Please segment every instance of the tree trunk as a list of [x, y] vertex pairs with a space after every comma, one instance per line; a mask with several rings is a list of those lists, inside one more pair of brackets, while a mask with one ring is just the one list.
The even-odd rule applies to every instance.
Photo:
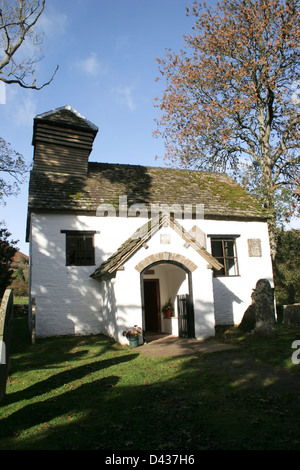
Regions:
[[273, 260], [274, 260], [276, 253], [277, 240], [276, 231], [276, 222], [275, 199], [274, 190], [272, 178], [272, 173], [271, 166], [264, 162], [261, 167], [262, 173], [261, 187], [262, 189], [263, 205], [265, 209], [267, 209], [269, 215], [268, 224], [270, 244], [271, 255]]

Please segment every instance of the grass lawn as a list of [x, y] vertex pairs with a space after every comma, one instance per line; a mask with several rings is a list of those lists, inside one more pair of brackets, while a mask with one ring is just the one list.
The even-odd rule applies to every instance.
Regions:
[[0, 450], [21, 449], [84, 450], [88, 449], [111, 450], [165, 450], [169, 451], [235, 449], [300, 449], [299, 424], [299, 400], [300, 366], [292, 363], [292, 342], [300, 338], [300, 331], [278, 327], [278, 338], [269, 340], [240, 334], [237, 329], [230, 330], [219, 340], [239, 345], [238, 349], [208, 354], [197, 353], [185, 356], [152, 358], [143, 356], [139, 350], [120, 345], [103, 336], [47, 338], [38, 340], [34, 346], [29, 341], [26, 318], [14, 318], [11, 366], [7, 387], [7, 394], [1, 403], [0, 414]]
[[28, 296], [24, 297], [18, 297], [14, 296], [14, 305], [28, 305], [29, 301]]

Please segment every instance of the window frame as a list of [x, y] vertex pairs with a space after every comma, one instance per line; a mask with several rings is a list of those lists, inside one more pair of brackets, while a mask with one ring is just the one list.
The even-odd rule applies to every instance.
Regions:
[[[95, 266], [95, 251], [94, 236], [97, 231], [84, 231], [64, 230], [60, 232], [65, 234], [65, 258], [66, 266]], [[84, 248], [80, 249], [76, 246], [76, 243], [80, 238]], [[91, 248], [86, 247], [87, 242], [87, 238], [92, 239], [92, 244]], [[71, 237], [73, 237], [75, 241], [75, 247], [70, 246], [71, 244]], [[71, 259], [74, 258], [74, 260]]]
[[[237, 252], [236, 239], [241, 235], [208, 235], [211, 240], [211, 253], [224, 267], [220, 270], [213, 269], [213, 277], [236, 277], [240, 276], [239, 269], [238, 257]], [[213, 252], [213, 242], [221, 242], [222, 256], [216, 256]], [[233, 256], [226, 255], [225, 242], [232, 242], [233, 252]], [[234, 267], [235, 274], [229, 274], [228, 263], [229, 260], [233, 260], [233, 264], [230, 269]]]

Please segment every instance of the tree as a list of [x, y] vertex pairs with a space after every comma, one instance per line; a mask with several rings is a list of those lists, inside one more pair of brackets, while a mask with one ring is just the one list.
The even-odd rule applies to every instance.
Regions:
[[5, 140], [0, 137], [0, 172], [10, 176], [13, 179], [1, 178], [0, 176], [0, 200], [4, 200], [4, 198], [17, 193], [19, 189], [19, 183], [23, 182], [27, 169], [26, 165], [21, 154], [12, 149], [10, 144], [5, 142]]
[[25, 255], [19, 251], [14, 255], [11, 266], [10, 266], [13, 271], [12, 279], [11, 283], [8, 287], [14, 290], [14, 296], [20, 297], [21, 296], [28, 296], [29, 272], [29, 258]]
[[292, 230], [288, 231], [280, 231], [278, 235], [277, 251], [274, 263], [274, 273], [275, 291], [277, 302], [280, 304], [292, 304], [300, 301], [300, 230]]
[[[39, 90], [51, 83], [58, 68], [58, 66], [52, 75], [49, 81], [39, 86], [36, 85], [35, 70], [35, 66], [43, 57], [41, 54], [41, 48], [43, 40], [43, 36], [36, 32], [35, 27], [45, 7], [45, 0], [1, 0], [0, 5], [0, 80], [7, 84], [17, 84], [22, 87]], [[31, 57], [23, 57], [18, 54], [22, 45], [24, 45], [25, 40], [30, 40], [36, 51], [40, 50], [40, 55], [33, 54]], [[31, 75], [30, 81], [26, 80]]]
[[9, 239], [11, 235], [5, 227], [0, 225], [0, 299], [2, 298], [6, 288], [9, 286], [12, 279], [13, 271], [11, 268], [11, 264], [14, 256], [17, 250], [16, 246], [17, 242]]
[[[23, 88], [39, 90], [51, 83], [58, 68], [58, 65], [48, 82], [38, 86], [36, 83], [35, 72], [35, 65], [42, 59], [41, 50], [43, 39], [42, 35], [35, 30], [35, 26], [44, 10], [46, 0], [0, 0], [0, 81], [6, 84], [17, 84]], [[3, 201], [4, 197], [17, 193], [20, 184], [23, 180], [28, 169], [21, 154], [12, 149], [10, 144], [6, 142], [3, 138], [0, 138], [0, 172], [5, 173], [5, 176], [9, 175], [13, 178], [12, 182], [4, 178], [0, 178], [0, 200]], [[25, 41], [31, 41], [34, 50], [39, 51], [39, 55], [34, 54], [29, 57], [25, 57], [20, 51], [24, 50]], [[27, 77], [31, 77], [29, 81]]]
[[296, 210], [300, 214], [299, 100], [297, 85], [300, 89], [300, 70], [299, 66], [300, 50], [300, 25], [299, 0], [223, 0], [215, 8], [194, 4], [192, 13], [195, 17], [194, 33], [184, 37], [185, 47], [179, 54], [168, 50], [164, 59], [158, 59], [159, 70], [167, 82], [166, 90], [157, 105], [163, 113], [155, 133], [162, 136], [166, 143], [166, 158], [183, 165], [211, 171], [227, 171], [240, 183], [259, 197], [262, 204], [270, 213], [269, 226], [272, 253], [276, 251], [276, 222], [288, 219]]

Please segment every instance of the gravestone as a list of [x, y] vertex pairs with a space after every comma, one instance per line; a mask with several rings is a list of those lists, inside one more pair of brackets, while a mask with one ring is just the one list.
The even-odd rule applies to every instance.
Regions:
[[257, 283], [252, 295], [253, 300], [255, 308], [255, 326], [254, 333], [258, 335], [263, 336], [271, 337], [276, 335], [275, 324], [274, 294], [274, 290], [271, 286], [268, 280], [264, 279], [260, 279]]
[[285, 326], [290, 327], [300, 327], [300, 304], [294, 304], [290, 305], [284, 305], [283, 310], [283, 319]]
[[13, 314], [13, 291], [10, 289], [6, 289], [1, 302], [0, 309], [0, 376], [0, 401], [4, 398], [6, 391], [6, 385], [10, 363], [10, 343], [12, 326]]

